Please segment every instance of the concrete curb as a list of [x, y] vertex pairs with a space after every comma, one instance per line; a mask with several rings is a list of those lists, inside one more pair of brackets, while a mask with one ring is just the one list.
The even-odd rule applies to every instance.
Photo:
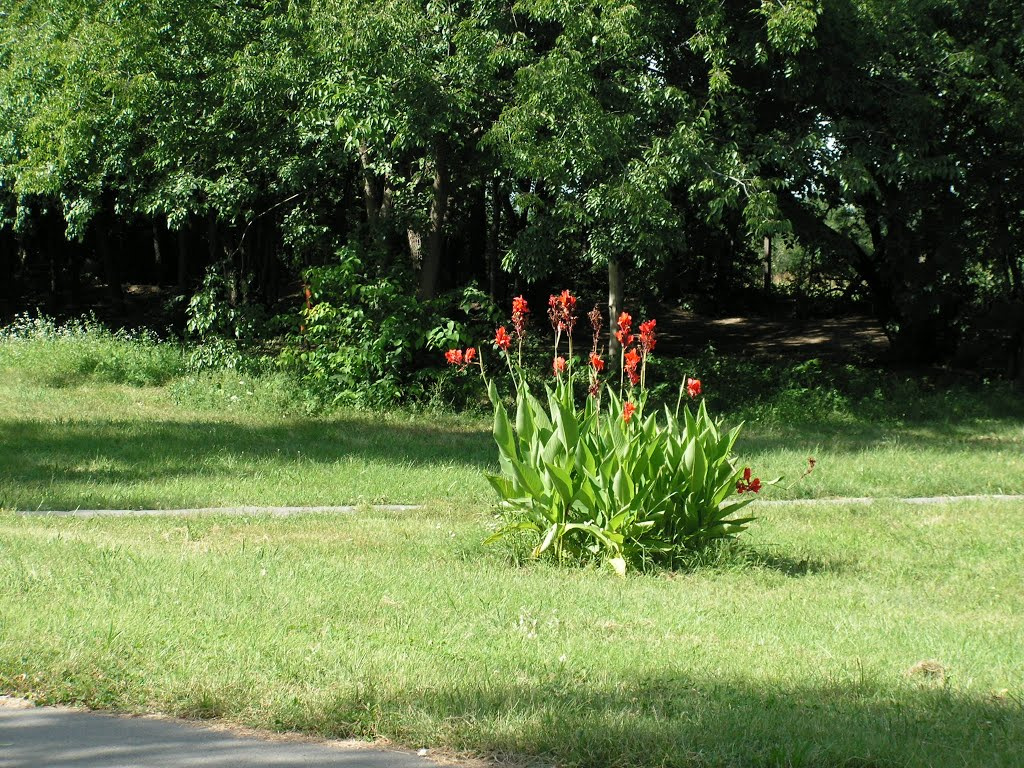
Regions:
[[[269, 506], [212, 507], [191, 509], [137, 510], [16, 510], [15, 514], [22, 516], [87, 518], [114, 517], [177, 517], [200, 516], [261, 516], [285, 517], [307, 514], [352, 514], [362, 509], [371, 509], [377, 511], [411, 511], [422, 509], [424, 505], [406, 504], [385, 505], [354, 505], [332, 506]], [[757, 506], [805, 506], [868, 505], [880, 502], [893, 502], [917, 505], [948, 504], [973, 501], [1024, 502], [1024, 494], [974, 494], [958, 496], [949, 495], [929, 497], [845, 497], [805, 499], [760, 500]]]
[[16, 510], [14, 514], [26, 516], [93, 518], [100, 517], [173, 517], [196, 516], [248, 516], [265, 515], [277, 517], [285, 517], [304, 514], [351, 514], [367, 508], [379, 511], [408, 511], [422, 509], [421, 505], [358, 505], [302, 507], [298, 506], [284, 506], [264, 507], [260, 506], [214, 507], [186, 509], [138, 510], [92, 510], [88, 509], [66, 510]]
[[810, 499], [768, 500], [760, 501], [757, 506], [806, 506], [829, 505], [870, 505], [880, 502], [892, 502], [918, 505], [947, 504], [974, 501], [1011, 501], [1024, 502], [1024, 495], [990, 494], [973, 494], [975, 495], [922, 497], [845, 497]]

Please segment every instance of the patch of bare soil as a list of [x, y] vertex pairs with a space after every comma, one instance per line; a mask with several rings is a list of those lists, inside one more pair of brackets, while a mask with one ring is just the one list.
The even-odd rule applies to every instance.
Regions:
[[888, 340], [878, 323], [866, 315], [848, 315], [833, 317], [773, 317], [752, 315], [712, 318], [683, 310], [674, 310], [658, 322], [659, 340], [667, 353], [692, 355], [712, 346], [719, 352], [763, 358], [805, 359], [816, 358], [839, 362], [868, 359], [876, 360], [885, 357], [889, 350]]

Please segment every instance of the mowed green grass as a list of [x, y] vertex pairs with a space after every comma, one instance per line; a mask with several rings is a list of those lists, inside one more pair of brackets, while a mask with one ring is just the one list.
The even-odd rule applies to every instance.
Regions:
[[[337, 505], [359, 503], [491, 502], [494, 497], [482, 474], [497, 469], [489, 420], [473, 416], [343, 412], [322, 418], [279, 413], [244, 402], [247, 383], [241, 381], [242, 402], [226, 397], [201, 407], [181, 404], [169, 387], [140, 387], [89, 381], [72, 386], [52, 387], [10, 368], [0, 382], [0, 509], [172, 508], [247, 505]], [[894, 425], [852, 424], [803, 424], [764, 426], [749, 422], [737, 447], [740, 460], [764, 479], [784, 476], [783, 482], [763, 494], [770, 498], [857, 496], [888, 497], [1024, 492], [1024, 423], [1017, 419], [992, 417], [954, 423], [933, 421]], [[797, 483], [811, 455], [819, 462], [814, 473]]]
[[0, 515], [0, 690], [43, 701], [224, 719], [253, 726], [391, 741], [448, 752], [534, 759], [569, 766], [1019, 766], [1024, 734], [1024, 582], [1024, 502], [966, 502], [926, 507], [883, 502], [871, 506], [765, 507], [742, 547], [707, 567], [673, 575], [633, 575], [623, 579], [601, 570], [512, 565], [507, 550], [482, 547], [487, 507], [437, 504], [403, 513], [365, 509], [345, 516], [70, 519]]

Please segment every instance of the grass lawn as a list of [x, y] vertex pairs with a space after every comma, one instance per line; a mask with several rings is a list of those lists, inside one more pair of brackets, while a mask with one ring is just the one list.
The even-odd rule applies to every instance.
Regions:
[[511, 566], [506, 552], [479, 545], [486, 509], [477, 505], [431, 505], [418, 512], [386, 513], [371, 510], [335, 517], [76, 520], [0, 516], [0, 689], [43, 701], [226, 719], [257, 726], [338, 736], [383, 737], [411, 746], [495, 755], [537, 756], [561, 765], [678, 766], [1019, 766], [1024, 733], [1024, 593], [1020, 564], [1024, 555], [1024, 503], [970, 503], [922, 508], [889, 502], [867, 507], [767, 507], [742, 551], [711, 568], [672, 576], [616, 577], [601, 571]]
[[486, 421], [461, 417], [349, 414], [320, 419], [281, 415], [245, 403], [246, 384], [217, 402], [181, 405], [173, 386], [130, 387], [90, 380], [56, 388], [20, 367], [6, 370], [0, 388], [0, 506], [9, 509], [138, 508], [251, 504], [423, 503], [416, 511], [237, 518], [57, 519], [0, 513], [0, 692], [130, 711], [157, 711], [335, 736], [386, 738], [412, 747], [586, 766], [1020, 766], [1024, 719], [1024, 501], [914, 506], [891, 497], [1021, 491], [1024, 427], [1017, 418], [990, 416], [881, 425], [861, 421], [750, 425], [738, 450], [762, 477], [800, 474], [810, 454], [820, 460], [816, 473], [790, 489], [773, 488], [771, 497], [885, 496], [875, 505], [765, 506], [739, 546], [705, 568], [677, 574], [615, 576], [603, 571], [516, 565], [513, 550], [481, 546], [491, 520], [491, 496], [480, 474], [495, 461]]

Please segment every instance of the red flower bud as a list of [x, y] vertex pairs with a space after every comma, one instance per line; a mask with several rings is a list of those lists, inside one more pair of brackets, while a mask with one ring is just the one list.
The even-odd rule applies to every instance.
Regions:
[[590, 364], [595, 372], [600, 372], [604, 369], [605, 365], [605, 361], [601, 357], [595, 353], [590, 353]]
[[467, 365], [472, 363], [476, 356], [477, 351], [474, 347], [470, 347], [465, 350], [464, 359], [464, 363]]
[[699, 396], [702, 391], [700, 379], [694, 379], [690, 378], [687, 382], [686, 386], [688, 394], [691, 398], [695, 398]]
[[656, 320], [652, 319], [640, 324], [640, 342], [645, 354], [650, 352], [655, 348], [656, 341], [654, 329], [656, 325]]
[[461, 349], [453, 349], [445, 352], [445, 358], [448, 364], [457, 365], [461, 365], [463, 361], [463, 354]]
[[554, 375], [559, 375], [565, 371], [567, 363], [564, 357], [559, 356], [555, 358], [554, 357], [553, 366]]
[[625, 423], [629, 423], [633, 415], [636, 410], [636, 406], [631, 402], [626, 402], [623, 408], [623, 419]]

